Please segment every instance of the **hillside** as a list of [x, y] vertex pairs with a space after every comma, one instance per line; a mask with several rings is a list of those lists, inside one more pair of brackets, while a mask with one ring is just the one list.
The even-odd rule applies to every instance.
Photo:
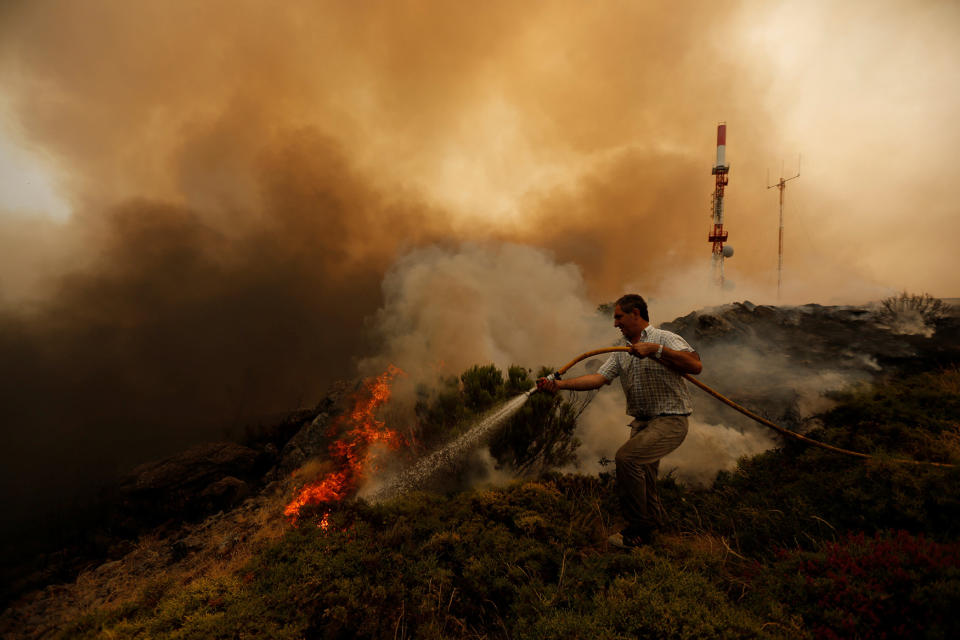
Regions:
[[[296, 414], [243, 444], [212, 444], [138, 469], [122, 487], [108, 554], [69, 580], [19, 595], [0, 617], [4, 638], [118, 638], [487, 637], [531, 638], [870, 637], [955, 637], [960, 628], [952, 613], [960, 603], [960, 480], [958, 469], [899, 465], [891, 456], [960, 464], [960, 320], [952, 310], [910, 323], [877, 307], [762, 307], [741, 303], [688, 315], [666, 325], [698, 346], [705, 363], [704, 380], [740, 401], [825, 442], [877, 455], [869, 463], [792, 443], [743, 460], [704, 489], [682, 484], [667, 473], [660, 481], [673, 523], [653, 545], [627, 553], [608, 548], [606, 538], [620, 523], [610, 474], [559, 473], [577, 447], [576, 402], [536, 395], [492, 440], [489, 450], [501, 469], [524, 472], [505, 487], [470, 487], [462, 481], [472, 462], [434, 481], [433, 488], [375, 504], [351, 496], [302, 508], [294, 524], [283, 512], [303, 481], [336, 470], [331, 445], [345, 436], [339, 418], [358, 406], [372, 386], [343, 385], [313, 411]], [[484, 411], [529, 385], [531, 371], [512, 367], [505, 377], [491, 367], [476, 367], [441, 388], [424, 392], [406, 439], [426, 451], [465, 429]], [[726, 411], [697, 398], [697, 411], [737, 425]], [[811, 380], [829, 380], [823, 402], [810, 404]]]

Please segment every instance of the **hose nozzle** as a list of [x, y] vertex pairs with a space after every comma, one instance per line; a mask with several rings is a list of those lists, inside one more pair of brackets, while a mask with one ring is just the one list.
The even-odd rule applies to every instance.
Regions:
[[[544, 380], [561, 380], [561, 372], [553, 372], [542, 378]], [[539, 386], [535, 386], [527, 392], [527, 396], [539, 390]]]

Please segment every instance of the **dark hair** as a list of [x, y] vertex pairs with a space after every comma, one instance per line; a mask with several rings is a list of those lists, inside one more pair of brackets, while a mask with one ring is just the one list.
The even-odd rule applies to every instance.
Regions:
[[633, 294], [626, 294], [617, 300], [614, 304], [620, 307], [623, 312], [627, 314], [631, 313], [635, 310], [639, 310], [641, 316], [644, 320], [649, 322], [649, 318], [647, 304], [641, 295]]

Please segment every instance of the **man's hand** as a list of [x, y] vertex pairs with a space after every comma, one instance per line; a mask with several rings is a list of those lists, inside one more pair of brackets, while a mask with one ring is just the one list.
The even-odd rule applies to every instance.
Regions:
[[631, 344], [629, 354], [642, 358], [647, 357], [651, 357], [657, 353], [661, 346], [660, 344], [645, 342], [639, 342]]
[[698, 353], [691, 351], [677, 351], [654, 343], [638, 342], [631, 345], [629, 353], [639, 358], [650, 357], [655, 358], [670, 368], [682, 374], [698, 375], [702, 370], [702, 363]]
[[559, 389], [558, 381], [554, 379], [548, 378], [539, 378], [536, 382], [536, 386], [538, 391], [543, 391], [551, 393], [556, 393]]

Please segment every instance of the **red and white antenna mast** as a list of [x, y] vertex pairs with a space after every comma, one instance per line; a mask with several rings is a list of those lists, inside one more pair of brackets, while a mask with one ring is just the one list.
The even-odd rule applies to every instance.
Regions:
[[716, 164], [712, 169], [712, 173], [715, 177], [715, 190], [713, 196], [713, 227], [708, 239], [712, 246], [712, 268], [714, 280], [722, 287], [724, 283], [724, 259], [733, 256], [733, 247], [724, 245], [728, 238], [728, 233], [723, 229], [724, 215], [724, 189], [728, 182], [729, 165], [725, 162], [725, 153], [726, 123], [719, 123], [717, 129], [717, 145]]
[[[787, 182], [800, 176], [800, 159], [798, 156], [798, 169], [797, 174], [789, 178], [783, 179], [783, 167], [781, 167], [781, 176], [778, 182], [774, 184], [767, 184], [768, 189], [776, 187], [779, 191], [779, 222], [778, 245], [778, 266], [777, 297], [779, 301], [781, 295], [783, 254], [783, 244], [784, 222], [783, 213], [784, 193]], [[768, 183], [769, 183], [769, 169], [768, 171]]]

